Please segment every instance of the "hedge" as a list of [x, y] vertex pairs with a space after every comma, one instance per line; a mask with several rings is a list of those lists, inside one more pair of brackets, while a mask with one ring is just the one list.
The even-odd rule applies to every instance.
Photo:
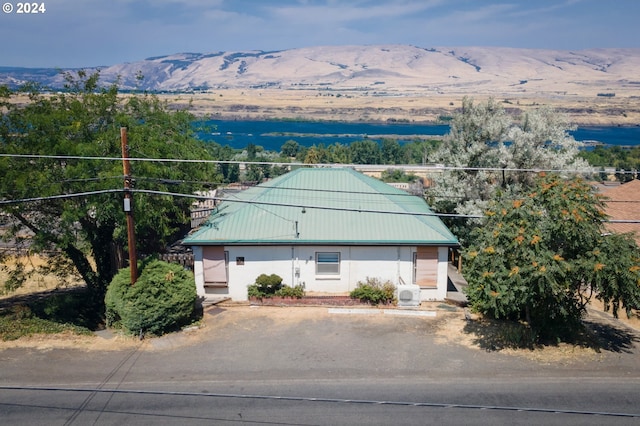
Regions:
[[130, 268], [121, 269], [109, 285], [105, 298], [106, 312], [108, 325], [119, 325], [129, 332], [135, 334], [141, 334], [149, 333], [157, 336], [176, 329], [181, 326], [189, 323], [193, 318], [197, 298], [193, 273], [178, 265], [157, 260], [153, 260], [141, 267], [139, 278], [134, 285], [130, 284]]

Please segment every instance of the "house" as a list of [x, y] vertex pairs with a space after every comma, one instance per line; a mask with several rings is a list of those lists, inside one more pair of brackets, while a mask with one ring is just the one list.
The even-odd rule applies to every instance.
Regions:
[[447, 287], [447, 264], [449, 248], [459, 245], [456, 238], [422, 199], [348, 168], [300, 168], [228, 198], [218, 205], [206, 222], [182, 242], [193, 248], [196, 286], [199, 295], [211, 299], [228, 297], [235, 301], [248, 300], [247, 288], [261, 274], [276, 274], [283, 278], [283, 283], [292, 286], [303, 284], [307, 294], [328, 295], [345, 295], [368, 277], [405, 285], [418, 284], [420, 300], [445, 300]]
[[636, 242], [640, 247], [640, 223], [637, 222], [640, 220], [640, 209], [638, 209], [638, 203], [640, 203], [640, 180], [635, 179], [628, 182], [608, 189], [602, 192], [605, 198], [606, 207], [605, 212], [613, 222], [607, 223], [606, 226], [610, 232], [621, 233], [633, 233]]

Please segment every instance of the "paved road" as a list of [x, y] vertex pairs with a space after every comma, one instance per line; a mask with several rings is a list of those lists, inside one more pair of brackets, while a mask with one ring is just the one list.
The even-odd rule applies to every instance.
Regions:
[[588, 357], [554, 364], [474, 349], [447, 342], [437, 333], [448, 315], [463, 316], [459, 313], [438, 312], [436, 317], [403, 317], [383, 315], [350, 315], [328, 314], [326, 309], [291, 310], [275, 308], [216, 308], [207, 313], [207, 327], [193, 335], [177, 335], [146, 341], [136, 346], [106, 351], [78, 349], [6, 349], [0, 352], [0, 418], [3, 424], [83, 425], [88, 424], [269, 424], [324, 425], [349, 424], [598, 424], [640, 424], [640, 359], [637, 352], [637, 337], [627, 334], [627, 343]]

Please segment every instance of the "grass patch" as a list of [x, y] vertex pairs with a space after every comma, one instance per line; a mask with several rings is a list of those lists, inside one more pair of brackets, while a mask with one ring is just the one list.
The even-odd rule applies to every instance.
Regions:
[[40, 334], [55, 334], [67, 332], [80, 335], [89, 335], [101, 325], [101, 320], [98, 309], [92, 307], [87, 301], [84, 290], [55, 294], [28, 302], [18, 303], [0, 311], [0, 339], [4, 341], [14, 340], [24, 337]]
[[0, 338], [4, 341], [16, 340], [22, 337], [31, 336], [41, 334], [56, 334], [65, 332], [69, 332], [80, 335], [88, 335], [93, 333], [87, 328], [67, 323], [60, 323], [53, 320], [41, 318], [35, 315], [28, 306], [23, 305], [19, 305], [0, 311]]

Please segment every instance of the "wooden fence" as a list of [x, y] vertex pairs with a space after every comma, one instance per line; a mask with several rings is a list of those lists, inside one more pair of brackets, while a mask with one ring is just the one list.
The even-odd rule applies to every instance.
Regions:
[[160, 260], [166, 261], [166, 262], [178, 264], [182, 266], [186, 269], [193, 269], [194, 263], [194, 258], [192, 253], [168, 253], [160, 255]]

